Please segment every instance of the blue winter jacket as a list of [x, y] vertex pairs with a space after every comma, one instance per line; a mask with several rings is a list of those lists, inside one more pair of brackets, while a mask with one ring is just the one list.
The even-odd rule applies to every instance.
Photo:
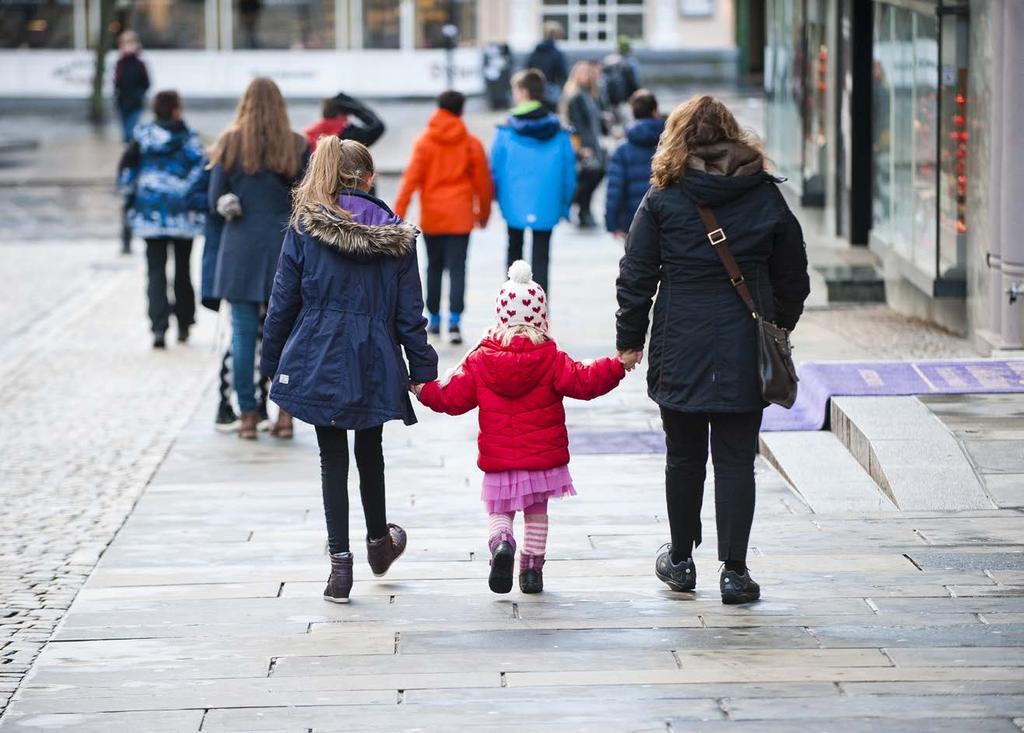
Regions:
[[[220, 298], [215, 286], [215, 276], [221, 236], [225, 221], [214, 209], [206, 212], [206, 221], [204, 231], [204, 242], [201, 261], [200, 295], [203, 306], [214, 311], [219, 311]], [[191, 208], [204, 209], [208, 206], [208, 192], [210, 172], [207, 168], [193, 185], [189, 193], [189, 204]]]
[[338, 203], [353, 216], [349, 220], [317, 206], [300, 209], [300, 230], [287, 229], [274, 281], [264, 328], [260, 372], [273, 378], [271, 400], [299, 419], [313, 425], [363, 430], [397, 418], [410, 425], [416, 421], [409, 395], [410, 382], [423, 383], [437, 379], [437, 356], [427, 338], [416, 252], [417, 229], [395, 216], [383, 202], [362, 192], [343, 191]]
[[664, 128], [664, 118], [649, 118], [636, 121], [626, 131], [626, 141], [617, 148], [611, 157], [607, 172], [607, 184], [605, 221], [607, 232], [628, 231], [642, 199], [650, 186], [651, 168], [651, 159], [656, 149], [659, 137]]
[[506, 124], [499, 127], [491, 149], [490, 160], [495, 187], [495, 195], [508, 226], [513, 228], [546, 231], [553, 229], [561, 218], [568, 218], [576, 184], [576, 160], [568, 132], [562, 128], [557, 116], [536, 108], [524, 114], [511, 116]]
[[189, 128], [179, 119], [141, 124], [136, 127], [119, 165], [118, 187], [121, 193], [131, 197], [132, 202], [128, 214], [128, 223], [135, 235], [144, 238], [168, 237], [190, 239], [203, 231], [206, 207], [195, 207], [189, 194], [197, 180], [203, 175], [206, 157], [197, 133]]

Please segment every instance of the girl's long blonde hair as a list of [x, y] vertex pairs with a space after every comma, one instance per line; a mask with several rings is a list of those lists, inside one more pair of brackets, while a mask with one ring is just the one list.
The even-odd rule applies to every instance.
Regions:
[[302, 212], [311, 208], [321, 207], [341, 217], [350, 218], [350, 214], [339, 206], [338, 194], [341, 189], [357, 189], [363, 187], [374, 173], [374, 162], [368, 149], [362, 144], [353, 140], [342, 140], [334, 136], [323, 136], [319, 140], [303, 178], [293, 191], [293, 204], [290, 225], [297, 230]]
[[530, 340], [533, 344], [539, 344], [551, 339], [548, 333], [534, 326], [526, 324], [518, 324], [510, 326], [502, 325], [497, 325], [488, 330], [487, 336], [499, 342], [504, 346], [508, 346], [514, 338], [521, 336], [525, 337]]
[[651, 164], [652, 171], [651, 182], [656, 188], [664, 189], [682, 177], [692, 152], [697, 148], [717, 143], [732, 142], [743, 145], [764, 155], [761, 143], [753, 134], [741, 128], [733, 115], [724, 103], [708, 95], [697, 95], [675, 108], [668, 117]]
[[568, 112], [569, 103], [580, 91], [584, 91], [596, 99], [599, 91], [596, 77], [589, 88], [584, 87], [580, 81], [580, 77], [587, 73], [592, 73], [596, 76], [594, 65], [591, 61], [582, 60], [575, 63], [564, 86], [558, 105], [559, 115], [562, 119], [564, 124], [569, 125]]
[[239, 165], [244, 173], [253, 174], [261, 170], [268, 170], [291, 180], [299, 171], [302, 154], [306, 145], [304, 137], [291, 130], [285, 101], [276, 83], [269, 78], [261, 77], [253, 80], [246, 89], [237, 107], [235, 119], [214, 145], [211, 155], [211, 165], [221, 164], [225, 169]]

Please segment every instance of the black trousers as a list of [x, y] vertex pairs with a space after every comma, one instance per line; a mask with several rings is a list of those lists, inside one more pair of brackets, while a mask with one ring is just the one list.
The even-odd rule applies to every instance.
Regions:
[[[322, 491], [330, 554], [350, 551], [349, 534], [349, 511], [348, 490], [349, 450], [346, 430], [327, 426], [315, 426], [321, 460]], [[384, 464], [382, 448], [382, 425], [374, 428], [354, 431], [354, 454], [359, 476], [360, 492], [368, 538], [378, 539], [387, 535], [385, 497]]]
[[673, 554], [686, 558], [701, 541], [701, 511], [708, 455], [709, 435], [715, 484], [715, 502], [719, 560], [745, 561], [755, 506], [754, 469], [762, 411], [735, 413], [684, 413], [662, 408], [661, 412], [667, 447], [666, 476], [666, 495]]
[[[543, 231], [531, 230], [532, 234], [531, 250], [533, 278], [544, 290], [548, 292], [548, 275], [550, 251], [551, 230]], [[509, 227], [508, 232], [509, 239], [508, 256], [507, 262], [509, 266], [515, 261], [523, 258], [525, 230]]]
[[[179, 328], [190, 326], [194, 323], [196, 306], [194, 289], [191, 281], [190, 264], [192, 245], [192, 239], [164, 238], [147, 238], [146, 243], [146, 250], [148, 273], [148, 311], [153, 333], [163, 333], [167, 331], [172, 307]], [[168, 246], [174, 249], [174, 294], [175, 300], [173, 306], [169, 303], [166, 267]]]
[[577, 186], [573, 201], [578, 205], [578, 210], [581, 217], [585, 214], [589, 215], [591, 211], [591, 201], [596, 190], [605, 175], [605, 171], [602, 169], [591, 170], [587, 169], [583, 169], [578, 172], [577, 179]]
[[466, 264], [470, 234], [444, 234], [442, 235], [424, 235], [428, 257], [426, 305], [429, 313], [436, 315], [440, 313], [443, 275], [446, 270], [449, 275], [449, 314], [461, 314], [464, 310], [464, 300], [466, 277]]

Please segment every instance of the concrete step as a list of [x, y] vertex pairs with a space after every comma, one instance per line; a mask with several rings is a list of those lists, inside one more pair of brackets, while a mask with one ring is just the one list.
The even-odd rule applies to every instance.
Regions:
[[994, 508], [993, 504], [959, 442], [946, 426], [916, 397], [836, 397], [831, 400], [831, 430], [879, 486], [902, 511], [950, 511]]
[[762, 433], [761, 438], [761, 453], [780, 473], [815, 513], [840, 514], [852, 513], [865, 514], [896, 511], [896, 506], [833, 433], [824, 431]]

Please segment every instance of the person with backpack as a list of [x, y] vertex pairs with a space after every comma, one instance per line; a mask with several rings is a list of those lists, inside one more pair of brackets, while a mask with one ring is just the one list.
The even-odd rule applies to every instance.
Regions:
[[428, 334], [439, 335], [441, 326], [441, 292], [444, 273], [448, 273], [449, 287], [448, 336], [452, 344], [462, 344], [460, 324], [464, 306], [466, 260], [471, 232], [474, 226], [485, 227], [489, 218], [493, 189], [486, 153], [479, 139], [469, 133], [462, 119], [465, 97], [458, 91], [445, 91], [437, 99], [438, 108], [431, 117], [423, 134], [417, 139], [410, 161], [404, 173], [395, 203], [395, 213], [404, 220], [412, 195], [420, 193], [420, 228], [424, 235], [428, 258], [426, 303], [429, 315]]
[[619, 238], [625, 238], [641, 200], [649, 188], [651, 175], [651, 159], [654, 154], [665, 123], [658, 111], [657, 101], [653, 93], [645, 89], [639, 89], [629, 99], [634, 120], [626, 129], [626, 140], [615, 150], [610, 159], [608, 168], [605, 213], [605, 224], [607, 231]]
[[565, 55], [557, 46], [557, 41], [563, 37], [563, 26], [556, 21], [549, 21], [544, 24], [544, 38], [534, 49], [528, 57], [525, 65], [525, 69], [534, 69], [542, 73], [545, 80], [545, 89], [539, 100], [551, 111], [557, 111], [563, 88], [569, 77], [567, 61]]
[[558, 116], [547, 109], [542, 102], [546, 86], [544, 75], [536, 69], [526, 69], [514, 75], [512, 81], [513, 97], [516, 104], [505, 124], [499, 126], [491, 151], [490, 160], [497, 201], [508, 226], [508, 266], [522, 258], [526, 229], [532, 232], [532, 270], [535, 279], [545, 290], [549, 290], [548, 275], [552, 230], [561, 219], [568, 219], [576, 187], [576, 157], [568, 131], [563, 128]]

